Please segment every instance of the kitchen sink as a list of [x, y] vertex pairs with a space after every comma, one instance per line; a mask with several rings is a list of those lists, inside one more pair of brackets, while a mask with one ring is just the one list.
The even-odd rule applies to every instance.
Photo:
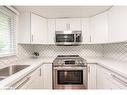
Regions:
[[4, 79], [6, 78], [0, 78], [0, 81]]
[[13, 65], [11, 66], [10, 66], [0, 69], [0, 80], [2, 80], [9, 76], [18, 72], [24, 69], [29, 66], [31, 65]]

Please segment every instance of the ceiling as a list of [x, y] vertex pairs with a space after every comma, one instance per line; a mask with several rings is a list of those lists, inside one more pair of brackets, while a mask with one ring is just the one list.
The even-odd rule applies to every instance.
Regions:
[[15, 8], [16, 9], [20, 12], [28, 12], [30, 11], [42, 16], [48, 18], [71, 18], [86, 17], [90, 17], [96, 15], [109, 9], [110, 8], [112, 7], [110, 6], [14, 6]]

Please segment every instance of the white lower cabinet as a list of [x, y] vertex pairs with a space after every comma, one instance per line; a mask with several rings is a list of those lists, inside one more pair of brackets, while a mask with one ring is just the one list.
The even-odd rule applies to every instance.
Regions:
[[12, 85], [11, 87], [15, 89], [52, 89], [52, 64], [46, 64], [48, 63], [44, 64], [40, 67], [31, 73], [29, 74], [25, 77]]
[[15, 83], [12, 87], [12, 88], [19, 89], [42, 89], [43, 87], [43, 82], [42, 78], [43, 80], [42, 76], [43, 78], [41, 71], [42, 68], [39, 68], [37, 69], [31, 73], [26, 76], [22, 79]]
[[96, 64], [88, 64], [88, 89], [96, 89]]
[[28, 83], [27, 83], [20, 89], [42, 89], [43, 87], [43, 82], [42, 78], [43, 76], [41, 74], [41, 68], [38, 69], [31, 74], [30, 77], [31, 77]]
[[44, 64], [43, 64], [42, 68], [44, 69], [42, 69], [43, 75], [43, 89], [52, 89], [52, 64], [46, 64], [48, 63]]
[[119, 75], [111, 71], [100, 66], [97, 66], [97, 89], [127, 89], [127, 80], [124, 78], [120, 76], [122, 75]]

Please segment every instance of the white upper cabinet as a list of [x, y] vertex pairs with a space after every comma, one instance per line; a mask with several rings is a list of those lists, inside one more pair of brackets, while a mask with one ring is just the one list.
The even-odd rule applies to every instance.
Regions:
[[56, 31], [61, 31], [70, 30], [74, 31], [79, 30], [81, 30], [81, 19], [69, 18], [71, 19], [56, 19]]
[[31, 31], [32, 39], [32, 43], [39, 44], [46, 44], [47, 38], [47, 19], [44, 18], [40, 16], [33, 14], [31, 14]]
[[108, 17], [107, 12], [102, 13], [100, 14], [90, 18], [90, 28], [91, 38], [90, 39], [92, 43], [101, 43], [108, 42]]
[[70, 30], [75, 30], [73, 31], [77, 30], [81, 30], [81, 19], [77, 19], [79, 18], [75, 19], [69, 19], [70, 25]]
[[82, 27], [81, 25], [82, 29], [81, 28], [82, 32], [82, 42], [83, 44], [91, 42], [90, 41], [90, 32], [89, 27], [90, 23], [89, 22], [89, 18], [83, 18], [81, 19]]
[[44, 44], [48, 42], [46, 42], [47, 40], [47, 20], [44, 18], [38, 15], [31, 13], [21, 13], [19, 19], [19, 43], [32, 44]]
[[109, 41], [112, 42], [126, 41], [127, 39], [127, 7], [119, 6], [118, 7], [114, 7], [109, 10], [109, 16], [108, 14], [109, 22]]
[[30, 33], [31, 28], [30, 30], [31, 24], [30, 25], [31, 20], [30, 15], [32, 14], [28, 13], [21, 13], [19, 16], [19, 26], [18, 39], [18, 43], [26, 43], [27, 44], [28, 42], [28, 45], [31, 41], [31, 31]]
[[55, 40], [55, 19], [48, 19], [48, 28], [47, 35], [48, 33], [47, 38], [47, 44], [54, 44]]

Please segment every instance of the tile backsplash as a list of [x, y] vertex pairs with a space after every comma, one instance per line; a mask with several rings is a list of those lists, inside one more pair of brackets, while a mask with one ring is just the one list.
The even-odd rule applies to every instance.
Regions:
[[17, 57], [20, 59], [22, 59], [30, 57], [34, 50], [34, 45], [29, 45], [31, 44], [27, 45], [23, 44], [22, 45], [18, 45], [17, 52]]
[[107, 44], [103, 45], [103, 57], [111, 58], [116, 60], [125, 61], [127, 62], [127, 43], [116, 43], [114, 44]]
[[34, 51], [36, 51], [40, 53], [40, 56], [49, 57], [53, 57], [59, 55], [66, 55], [64, 54], [69, 55], [77, 55], [83, 56], [87, 57], [85, 56], [89, 57], [98, 56], [102, 56], [103, 46], [101, 45], [88, 45], [74, 46], [63, 46], [49, 45], [37, 45], [35, 46], [34, 47]]
[[100, 56], [102, 57], [109, 58], [121, 61], [126, 61], [127, 63], [127, 43], [123, 42], [125, 43], [114, 43], [110, 44], [96, 45], [98, 44], [94, 45], [89, 45], [73, 46], [63, 46], [47, 45], [38, 45], [34, 46], [34, 51], [36, 51], [40, 53], [40, 55], [45, 57], [54, 56], [65, 54], [75, 54], [86, 57], [100, 57]]
[[47, 45], [18, 45], [17, 51], [18, 51], [16, 56], [1, 58], [0, 59], [0, 64], [7, 63], [7, 64], [9, 63], [13, 63], [14, 61], [26, 58], [31, 57], [31, 56], [34, 51], [39, 52], [41, 57], [56, 57], [58, 55], [65, 55], [63, 54], [73, 55], [73, 54], [82, 56], [83, 57], [103, 57], [110, 58], [122, 61], [126, 61], [127, 63], [127, 43], [118, 43], [116, 44], [112, 44], [96, 45], [98, 44], [94, 45], [90, 45], [86, 44], [88, 45], [74, 46], [63, 46]]

